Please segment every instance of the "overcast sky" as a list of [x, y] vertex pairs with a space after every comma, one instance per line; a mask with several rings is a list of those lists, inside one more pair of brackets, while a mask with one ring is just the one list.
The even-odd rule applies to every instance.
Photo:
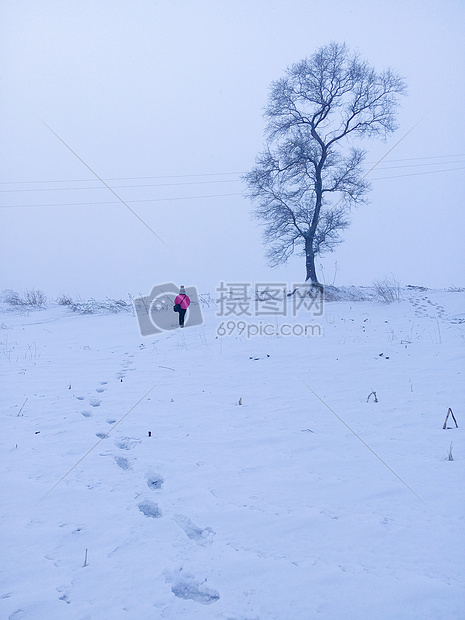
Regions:
[[[0, 230], [0, 289], [40, 288], [49, 296], [67, 294], [101, 298], [149, 292], [153, 285], [169, 281], [213, 292], [219, 282], [298, 282], [305, 278], [304, 258], [296, 258], [278, 270], [267, 269], [260, 228], [252, 219], [240, 176], [251, 168], [263, 144], [263, 112], [271, 81], [282, 76], [286, 67], [331, 41], [345, 42], [379, 70], [390, 67], [406, 78], [409, 95], [402, 99], [398, 130], [385, 142], [365, 142], [368, 162], [375, 162], [394, 148], [371, 174], [370, 204], [353, 211], [351, 226], [337, 250], [317, 261], [321, 280], [338, 285], [369, 284], [375, 279], [394, 277], [402, 283], [436, 287], [465, 286], [465, 189], [464, 49], [465, 3], [461, 0], [324, 0], [4, 0], [0, 0], [0, 139], [1, 143]], [[124, 206], [91, 172], [83, 162], [118, 193], [141, 219]], [[46, 122], [76, 156], [41, 122]]]

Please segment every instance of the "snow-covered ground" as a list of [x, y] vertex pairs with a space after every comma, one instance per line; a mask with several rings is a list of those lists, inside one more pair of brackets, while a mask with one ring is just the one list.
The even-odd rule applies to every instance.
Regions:
[[[404, 301], [387, 305], [374, 302], [327, 302], [320, 336], [216, 336], [220, 320], [212, 307], [203, 309], [204, 324], [142, 339], [132, 314], [77, 315], [58, 305], [21, 314], [4, 304], [0, 317], [1, 408], [2, 412], [0, 498], [1, 524], [0, 617], [10, 620], [138, 620], [175, 619], [268, 620], [458, 619], [465, 617], [465, 401], [465, 292], [403, 290]], [[460, 428], [442, 429], [449, 406], [453, 411]]]

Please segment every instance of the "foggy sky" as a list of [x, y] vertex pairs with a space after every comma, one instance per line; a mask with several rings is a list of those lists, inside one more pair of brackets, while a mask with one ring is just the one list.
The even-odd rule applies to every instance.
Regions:
[[[352, 212], [352, 224], [338, 249], [318, 260], [320, 279], [337, 285], [364, 284], [392, 275], [401, 283], [436, 287], [465, 286], [464, 262], [465, 198], [464, 43], [465, 4], [460, 0], [437, 2], [414, 0], [325, 1], [303, 0], [91, 0], [69, 1], [0, 1], [0, 139], [1, 143], [0, 230], [0, 289], [39, 288], [52, 297], [62, 293], [99, 298], [148, 293], [153, 285], [169, 281], [213, 292], [219, 282], [301, 282], [305, 275], [304, 259], [299, 256], [277, 270], [267, 268], [260, 227], [250, 218], [251, 203], [243, 197], [245, 187], [239, 177], [251, 168], [263, 144], [263, 112], [271, 81], [281, 77], [286, 67], [331, 41], [346, 42], [378, 70], [390, 67], [405, 78], [409, 95], [401, 100], [398, 129], [386, 142], [362, 142], [373, 164], [393, 149], [367, 179], [373, 179], [370, 203]], [[146, 225], [97, 180], [83, 162], [117, 192]], [[47, 129], [42, 120], [53, 129], [69, 148]]]

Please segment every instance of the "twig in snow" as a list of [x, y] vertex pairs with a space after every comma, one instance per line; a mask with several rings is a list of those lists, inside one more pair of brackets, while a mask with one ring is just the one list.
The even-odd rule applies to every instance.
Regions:
[[449, 462], [454, 460], [452, 453], [452, 445], [453, 445], [451, 441], [448, 457]]
[[18, 413], [18, 417], [20, 416], [23, 409], [28, 399], [27, 397], [20, 409]]
[[451, 415], [455, 424], [455, 427], [458, 428], [458, 424], [453, 413], [451, 408], [449, 408], [447, 413], [445, 421], [443, 426], [443, 430], [453, 428], [451, 427], [447, 427], [447, 423], [449, 416], [450, 415]]

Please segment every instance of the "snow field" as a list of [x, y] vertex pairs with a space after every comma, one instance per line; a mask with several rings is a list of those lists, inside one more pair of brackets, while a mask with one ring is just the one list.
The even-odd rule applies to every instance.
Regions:
[[[462, 617], [464, 606], [464, 468], [463, 427], [465, 293], [408, 291], [403, 302], [387, 306], [369, 302], [335, 302], [326, 304], [321, 337], [216, 337], [219, 320], [213, 308], [204, 309], [204, 325], [142, 339], [131, 315], [74, 316], [59, 306], [26, 314], [3, 312], [0, 355], [4, 387], [2, 391], [3, 431], [0, 437], [2, 546], [0, 616], [13, 620], [214, 618], [231, 620], [274, 619], [448, 619]], [[453, 408], [460, 428], [441, 430], [448, 407]], [[454, 462], [446, 459], [452, 441]]]

